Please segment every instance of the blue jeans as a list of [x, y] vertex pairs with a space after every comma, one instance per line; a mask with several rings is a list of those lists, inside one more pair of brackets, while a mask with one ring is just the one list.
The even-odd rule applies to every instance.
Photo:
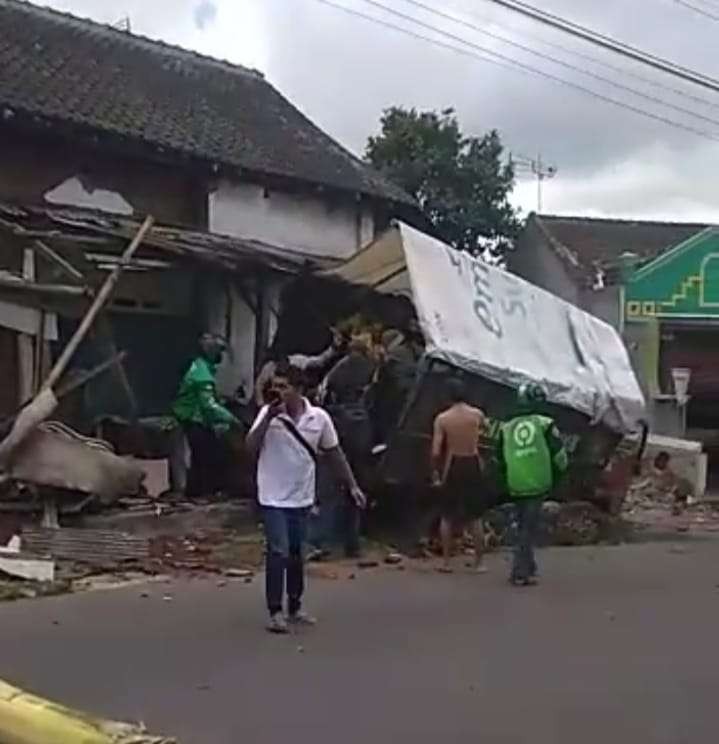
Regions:
[[537, 566], [534, 551], [541, 518], [543, 497], [537, 497], [518, 500], [515, 504], [516, 516], [518, 527], [514, 553], [514, 558], [511, 577], [513, 581], [523, 581], [534, 577], [537, 573]]
[[263, 507], [263, 517], [267, 544], [266, 567], [266, 596], [268, 612], [272, 615], [282, 612], [285, 587], [288, 599], [288, 613], [293, 614], [301, 610], [301, 601], [304, 590], [304, 564], [303, 547], [306, 534], [308, 508], [291, 508]]

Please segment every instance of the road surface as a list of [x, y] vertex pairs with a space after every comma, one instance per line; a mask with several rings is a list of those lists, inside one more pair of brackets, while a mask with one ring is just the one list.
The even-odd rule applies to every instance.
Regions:
[[294, 637], [271, 637], [262, 632], [261, 583], [218, 586], [216, 580], [188, 581], [32, 601], [0, 607], [1, 677], [68, 704], [110, 717], [144, 721], [152, 731], [176, 735], [182, 744], [309, 744], [489, 742], [495, 744], [716, 743], [719, 726], [719, 540], [709, 540], [676, 546], [668, 543], [592, 549], [559, 549], [542, 553], [543, 585], [534, 589], [512, 589], [505, 584], [505, 558], [493, 555], [489, 576], [441, 575], [384, 569], [358, 573], [356, 580], [315, 581], [310, 590], [311, 606], [323, 619], [321, 628]]

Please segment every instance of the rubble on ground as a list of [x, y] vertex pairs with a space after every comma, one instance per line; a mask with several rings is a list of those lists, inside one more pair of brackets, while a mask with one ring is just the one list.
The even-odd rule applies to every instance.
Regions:
[[622, 516], [639, 530], [671, 531], [684, 532], [719, 531], [719, 505], [711, 502], [696, 503], [692, 496], [690, 484], [684, 479], [677, 477], [670, 469], [659, 471], [649, 465], [631, 484], [623, 508]]
[[[592, 503], [585, 501], [560, 502], [549, 500], [543, 503], [539, 534], [539, 543], [543, 545], [580, 546], [596, 544], [602, 541], [615, 541], [622, 533], [620, 520], [607, 514]], [[507, 503], [496, 508], [485, 514], [485, 522], [488, 528], [488, 547], [508, 547], [516, 543], [515, 505]]]

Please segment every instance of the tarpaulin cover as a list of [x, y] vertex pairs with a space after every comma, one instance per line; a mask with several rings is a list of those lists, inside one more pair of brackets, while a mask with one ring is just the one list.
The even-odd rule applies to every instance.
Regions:
[[635, 431], [645, 416], [645, 402], [622, 339], [613, 327], [557, 297], [505, 271], [473, 258], [401, 223], [341, 267], [326, 273], [350, 282], [370, 286], [379, 291], [411, 293], [430, 356], [469, 372], [514, 388], [528, 380], [544, 384], [551, 402], [574, 409], [620, 433]]

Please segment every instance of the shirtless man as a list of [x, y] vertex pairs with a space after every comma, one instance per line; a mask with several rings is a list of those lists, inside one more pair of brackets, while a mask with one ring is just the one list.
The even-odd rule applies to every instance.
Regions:
[[465, 388], [461, 380], [451, 380], [448, 388], [451, 406], [435, 418], [432, 449], [433, 484], [441, 490], [441, 523], [440, 528], [443, 556], [443, 572], [451, 572], [450, 560], [454, 527], [472, 522], [475, 550], [475, 570], [479, 573], [486, 573], [482, 560], [484, 544], [484, 532], [481, 518], [487, 506], [482, 487], [483, 464], [479, 452], [479, 438], [487, 422], [483, 411], [468, 404]]

